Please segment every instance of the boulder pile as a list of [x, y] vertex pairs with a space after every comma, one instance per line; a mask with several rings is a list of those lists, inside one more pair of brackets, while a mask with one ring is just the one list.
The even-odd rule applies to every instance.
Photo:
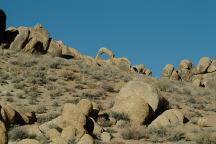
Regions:
[[192, 62], [186, 59], [184, 59], [180, 62], [179, 67], [176, 71], [173, 64], [168, 64], [165, 66], [161, 75], [161, 77], [166, 77], [172, 80], [181, 80], [185, 81], [190, 82], [195, 86], [201, 87], [205, 87], [208, 82], [208, 75], [216, 72], [216, 59], [212, 60], [208, 57], [202, 57], [199, 61], [197, 65], [198, 66], [193, 66]]
[[5, 106], [0, 106], [0, 144], [6, 144], [7, 142], [7, 132], [10, 126], [13, 125], [20, 125], [31, 124], [37, 121], [36, 117], [34, 112], [31, 113], [19, 111], [20, 110], [16, 110], [11, 107], [7, 105], [3, 105]]
[[166, 126], [178, 123], [184, 123], [184, 115], [177, 109], [169, 109], [169, 107], [168, 103], [160, 94], [154, 86], [147, 83], [143, 81], [130, 81], [121, 89], [120, 93], [116, 96], [115, 103], [112, 109], [112, 111], [120, 113], [123, 113], [129, 116], [130, 121], [132, 125], [136, 126], [145, 125], [149, 125], [149, 127], [153, 127]]
[[[39, 127], [40, 130], [54, 143], [60, 143], [65, 144], [72, 140], [77, 143], [80, 144], [91, 144], [95, 143], [93, 138], [102, 139], [100, 140], [108, 141], [107, 139], [107, 135], [110, 136], [110, 134], [106, 132], [104, 132], [104, 130], [97, 122], [98, 115], [99, 111], [98, 105], [97, 104], [86, 99], [81, 99], [77, 105], [70, 103], [66, 103], [63, 108], [61, 116], [47, 123], [40, 126]], [[58, 125], [62, 130], [61, 132], [57, 131], [57, 129], [53, 128], [50, 129], [50, 125], [54, 125], [52, 124]]]

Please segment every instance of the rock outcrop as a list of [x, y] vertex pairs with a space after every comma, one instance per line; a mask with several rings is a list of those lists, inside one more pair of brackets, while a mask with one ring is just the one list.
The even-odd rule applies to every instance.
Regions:
[[1, 116], [0, 125], [0, 144], [6, 144], [7, 142], [7, 131], [11, 125], [18, 125], [31, 124], [37, 121], [36, 117], [34, 113], [23, 112], [16, 110], [11, 107], [7, 105], [3, 106], [0, 106], [0, 118]]
[[[162, 77], [166, 77], [170, 79], [171, 80], [180, 80], [188, 82], [191, 82], [194, 86], [205, 87], [209, 87], [212, 78], [216, 73], [216, 59], [212, 60], [208, 57], [202, 57], [199, 61], [197, 65], [198, 66], [193, 66], [192, 62], [190, 60], [184, 59], [180, 62], [179, 67], [176, 71], [174, 67], [174, 66], [170, 64], [168, 64], [165, 66], [163, 71], [161, 75]], [[171, 71], [173, 73], [170, 75]]]
[[[63, 143], [67, 143], [71, 140], [73, 140], [77, 143], [87, 142], [88, 143], [93, 143], [93, 137], [96, 138], [101, 139], [101, 136], [104, 131], [104, 129], [97, 123], [97, 119], [99, 110], [97, 104], [86, 99], [81, 99], [77, 105], [70, 103], [66, 103], [63, 108], [61, 116], [47, 123], [40, 126], [39, 125], [39, 129], [49, 137], [53, 143], [59, 142]], [[59, 132], [55, 129], [50, 129], [51, 124], [52, 125], [56, 125], [61, 128], [62, 128], [62, 132]]]

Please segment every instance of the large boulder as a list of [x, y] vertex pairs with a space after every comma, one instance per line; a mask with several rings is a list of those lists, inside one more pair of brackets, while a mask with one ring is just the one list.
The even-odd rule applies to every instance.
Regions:
[[168, 110], [164, 112], [155, 119], [149, 126], [150, 128], [153, 127], [157, 128], [160, 127], [168, 126], [173, 125], [178, 123], [182, 123], [180, 124], [184, 123], [184, 119], [185, 119], [184, 115], [179, 111], [181, 110], [175, 109], [171, 109], [169, 110]]
[[47, 53], [47, 50], [50, 42], [49, 35], [48, 31], [42, 26], [42, 25], [38, 24], [33, 27], [35, 28], [29, 28], [30, 32], [29, 39], [28, 37], [28, 42], [25, 47], [24, 50], [26, 52], [35, 53], [39, 53], [43, 54]]
[[179, 69], [189, 69], [189, 71], [192, 67], [192, 62], [186, 59], [184, 59], [180, 62]]
[[54, 57], [61, 57], [62, 55], [62, 50], [61, 43], [59, 43], [59, 42], [52, 39], [50, 43], [49, 48], [47, 51], [48, 54]]
[[197, 73], [199, 74], [206, 73], [208, 68], [211, 64], [211, 61], [209, 57], [202, 57], [199, 61], [198, 65], [197, 66]]
[[14, 49], [19, 50], [24, 49], [24, 48], [28, 42], [28, 37], [29, 39], [30, 32], [29, 28], [25, 27], [20, 27], [18, 28], [17, 29], [18, 33], [13, 42], [11, 43], [10, 48], [10, 49]]
[[128, 115], [132, 123], [136, 125], [140, 125], [146, 122], [147, 122], [148, 119], [151, 113], [149, 112], [156, 112], [159, 108], [160, 110], [161, 99], [156, 88], [151, 85], [146, 83], [143, 81], [130, 81], [121, 89], [119, 93], [116, 97], [115, 102], [113, 109], [113, 111], [124, 113]]
[[83, 112], [81, 113], [85, 114], [87, 117], [93, 109], [93, 106], [91, 102], [87, 99], [83, 99], [79, 101], [78, 105], [79, 109]]
[[162, 74], [163, 77], [170, 77], [174, 69], [174, 66], [171, 64], [167, 64], [164, 68]]
[[70, 127], [71, 127], [77, 130], [78, 136], [78, 137], [83, 135], [86, 131], [84, 128], [84, 127], [86, 124], [86, 117], [79, 108], [75, 105], [70, 103], [66, 103], [63, 108], [62, 115], [62, 126], [63, 128]]
[[216, 70], [216, 57], [212, 62], [210, 66], [208, 67], [207, 71], [208, 73], [215, 72]]

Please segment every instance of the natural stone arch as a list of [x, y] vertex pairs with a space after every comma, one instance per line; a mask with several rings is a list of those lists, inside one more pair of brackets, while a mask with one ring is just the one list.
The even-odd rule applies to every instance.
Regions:
[[100, 57], [101, 57], [102, 54], [107, 54], [109, 56], [109, 60], [107, 60], [111, 63], [114, 62], [114, 57], [115, 57], [112, 51], [106, 48], [100, 48], [97, 54], [95, 59], [97, 64], [100, 65], [102, 65], [103, 61]]

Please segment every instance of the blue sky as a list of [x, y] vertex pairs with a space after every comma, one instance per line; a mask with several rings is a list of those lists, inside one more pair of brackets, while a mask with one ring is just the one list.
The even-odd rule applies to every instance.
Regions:
[[0, 8], [6, 12], [8, 17], [7, 23], [7, 27], [12, 26], [32, 26], [40, 22], [44, 27], [48, 29], [52, 38], [64, 41], [68, 46], [76, 48], [80, 52], [94, 57], [100, 47], [106, 47], [110, 49], [119, 57], [125, 56], [131, 60], [132, 64], [136, 64], [143, 63], [149, 68], [153, 70], [154, 76], [159, 76], [166, 63], [171, 63], [178, 67], [180, 60], [186, 58], [197, 64], [200, 57], [205, 56], [212, 58], [216, 56], [216, 0], [127, 0], [63, 0], [59, 1], [47, 0], [39, 0], [35, 1], [26, 0], [9, 2], [8, 0], [1, 0]]

